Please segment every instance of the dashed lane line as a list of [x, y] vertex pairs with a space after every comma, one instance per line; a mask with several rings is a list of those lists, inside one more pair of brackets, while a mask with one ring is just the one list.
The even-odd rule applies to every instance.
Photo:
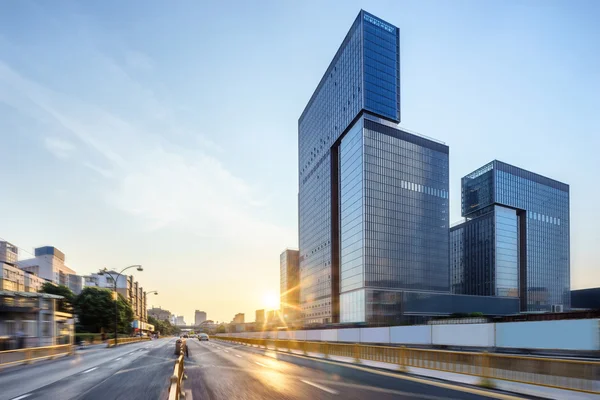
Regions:
[[314, 387], [331, 394], [337, 395], [339, 392], [335, 390], [329, 388], [322, 385], [317, 384], [306, 380], [301, 380], [301, 382], [302, 382], [309, 385]]

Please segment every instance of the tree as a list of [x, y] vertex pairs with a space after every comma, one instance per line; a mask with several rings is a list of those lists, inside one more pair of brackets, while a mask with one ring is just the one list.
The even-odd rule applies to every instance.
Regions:
[[59, 311], [72, 313], [73, 309], [73, 304], [76, 296], [67, 286], [63, 285], [56, 285], [50, 282], [45, 282], [39, 292], [44, 293], [55, 295], [63, 296], [65, 299], [57, 301], [57, 307]]
[[[113, 297], [113, 292], [107, 289], [91, 287], [86, 287], [75, 300], [75, 311], [77, 315], [81, 329], [88, 332], [97, 333], [102, 331], [109, 332], [114, 331], [115, 311], [115, 307]], [[118, 331], [121, 333], [130, 333], [133, 319], [133, 311], [125, 299], [119, 293], [118, 300]]]
[[166, 336], [168, 336], [178, 332], [179, 330], [168, 321], [161, 321], [151, 316], [148, 317], [148, 322], [154, 326], [155, 331], [158, 331], [161, 335]]

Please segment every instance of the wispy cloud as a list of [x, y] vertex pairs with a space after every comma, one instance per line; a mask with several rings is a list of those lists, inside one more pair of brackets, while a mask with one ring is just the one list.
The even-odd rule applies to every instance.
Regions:
[[60, 138], [54, 137], [46, 137], [44, 140], [44, 144], [49, 151], [58, 158], [65, 159], [69, 157], [73, 152], [76, 148], [74, 144], [69, 141]]
[[[252, 186], [230, 172], [214, 155], [220, 147], [197, 132], [198, 141], [189, 148], [177, 148], [158, 132], [142, 130], [141, 126], [125, 120], [111, 111], [52, 90], [18, 73], [0, 60], [0, 96], [0, 100], [38, 120], [52, 123], [69, 135], [71, 139], [45, 138], [46, 147], [58, 157], [65, 158], [76, 148], [85, 154], [73, 161], [94, 171], [108, 180], [109, 188], [105, 195], [106, 204], [145, 220], [149, 229], [158, 229], [168, 226], [174, 226], [202, 236], [250, 239], [249, 243], [273, 240], [292, 234], [274, 224], [258, 219], [252, 214], [255, 206], [264, 202]], [[131, 90], [134, 97], [129, 100], [135, 103], [137, 93], [142, 97], [148, 92]], [[132, 82], [128, 89], [139, 87], [138, 82]], [[169, 121], [176, 127], [178, 121]], [[152, 107], [159, 106], [155, 100]]]

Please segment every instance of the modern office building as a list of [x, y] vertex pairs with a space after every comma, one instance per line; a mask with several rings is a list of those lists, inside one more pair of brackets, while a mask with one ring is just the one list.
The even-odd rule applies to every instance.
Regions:
[[197, 310], [195, 310], [195, 321], [194, 325], [197, 326], [198, 326], [203, 322], [207, 320], [207, 316], [206, 312]]
[[280, 308], [284, 321], [289, 324], [296, 323], [300, 315], [300, 286], [299, 255], [299, 250], [287, 249], [280, 254]]
[[451, 242], [451, 280], [453, 293], [487, 296], [519, 297], [521, 311], [558, 311], [570, 308], [571, 297], [570, 284], [569, 203], [569, 185], [496, 160], [462, 178], [462, 215], [467, 220], [450, 228]]
[[600, 310], [600, 287], [595, 288], [591, 288], [574, 290], [571, 291], [571, 309], [591, 309]]
[[52, 282], [58, 285], [63, 285], [69, 287], [76, 295], [82, 291], [83, 281], [82, 277], [77, 275], [75, 271], [65, 265], [65, 254], [56, 248], [51, 246], [45, 246], [35, 249], [35, 258], [22, 260], [17, 262], [17, 266], [23, 270], [34, 274], [44, 279]]
[[184, 316], [176, 316], [175, 320], [175, 324], [181, 326], [187, 325], [185, 323]]
[[367, 12], [361, 11], [299, 119], [299, 221], [301, 304], [305, 324], [339, 322], [369, 322], [373, 316], [366, 314], [367, 303], [384, 302], [383, 297], [396, 296], [398, 290], [449, 292], [448, 268], [448, 147], [442, 143], [398, 128], [400, 108], [399, 29]]

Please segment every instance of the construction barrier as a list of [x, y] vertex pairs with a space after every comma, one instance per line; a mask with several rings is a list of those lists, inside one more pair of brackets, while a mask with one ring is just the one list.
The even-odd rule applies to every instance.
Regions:
[[168, 400], [178, 400], [185, 397], [185, 394], [183, 388], [183, 380], [187, 378], [185, 374], [184, 367], [184, 359], [186, 343], [184, 339], [180, 348], [180, 353], [177, 360], [175, 361], [174, 370], [173, 374], [170, 379], [169, 395]]
[[[147, 341], [151, 340], [151, 338], [147, 337], [130, 337], [128, 338], [118, 338], [117, 341], [117, 346], [125, 344], [136, 343], [136, 342]], [[114, 339], [109, 339], [107, 342], [107, 347], [114, 347], [115, 345], [115, 339], [113, 338]]]
[[358, 363], [364, 360], [398, 365], [399, 370], [404, 370], [408, 367], [420, 368], [476, 376], [485, 381], [495, 379], [595, 394], [600, 394], [600, 362], [579, 360], [517, 356], [483, 352], [464, 352], [357, 344], [267, 339], [254, 339], [227, 337], [219, 336], [220, 340], [278, 350], [295, 351], [307, 355], [315, 354], [327, 358], [331, 356], [347, 357]]
[[74, 346], [70, 344], [66, 344], [64, 345], [60, 345], [28, 348], [4, 351], [0, 351], [0, 368], [7, 366], [33, 362], [38, 360], [51, 359], [58, 356], [68, 355], [73, 354]]

